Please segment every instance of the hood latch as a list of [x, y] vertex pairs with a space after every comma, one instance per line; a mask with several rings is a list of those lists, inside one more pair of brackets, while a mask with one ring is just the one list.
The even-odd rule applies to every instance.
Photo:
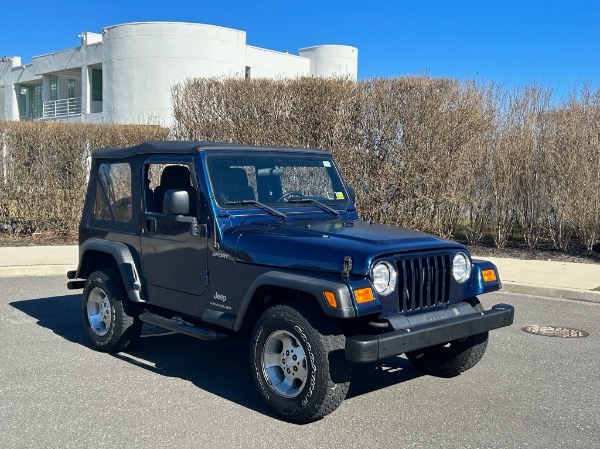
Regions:
[[345, 281], [349, 281], [350, 279], [350, 275], [352, 271], [353, 262], [351, 256], [344, 256], [343, 264], [342, 277]]

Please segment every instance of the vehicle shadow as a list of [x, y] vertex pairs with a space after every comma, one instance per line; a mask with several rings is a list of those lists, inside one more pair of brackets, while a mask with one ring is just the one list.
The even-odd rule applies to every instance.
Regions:
[[[134, 347], [124, 352], [106, 355], [161, 375], [180, 378], [191, 382], [199, 388], [233, 402], [268, 416], [278, 419], [263, 402], [254, 385], [249, 360], [249, 339], [242, 337], [212, 342], [204, 341], [178, 334], [143, 336]], [[15, 308], [37, 320], [37, 324], [52, 331], [57, 335], [71, 342], [91, 348], [82, 325], [80, 295], [75, 294], [18, 301], [9, 304]], [[353, 365], [353, 379], [347, 398], [349, 399], [378, 390], [419, 377], [420, 373], [404, 358], [397, 357], [381, 362]]]
[[82, 325], [81, 314], [81, 294], [73, 294], [63, 296], [47, 297], [11, 302], [9, 305], [36, 319], [38, 325], [51, 330], [57, 335], [69, 341], [84, 345], [86, 344], [86, 336]]
[[353, 364], [352, 369], [352, 381], [346, 399], [350, 399], [398, 384], [423, 376], [405, 357], [397, 356], [382, 361], [360, 364]]

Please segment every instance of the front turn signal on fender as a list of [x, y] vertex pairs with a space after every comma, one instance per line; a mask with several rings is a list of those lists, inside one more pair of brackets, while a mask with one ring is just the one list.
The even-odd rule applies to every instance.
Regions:
[[337, 303], [336, 298], [334, 293], [330, 291], [323, 291], [324, 295], [330, 307], [335, 308], [337, 307]]
[[480, 272], [482, 273], [482, 277], [484, 282], [492, 282], [497, 280], [495, 270], [491, 269], [487, 269]]

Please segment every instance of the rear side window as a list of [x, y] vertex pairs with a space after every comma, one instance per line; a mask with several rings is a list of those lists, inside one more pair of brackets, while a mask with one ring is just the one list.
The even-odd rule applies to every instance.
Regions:
[[113, 220], [121, 222], [127, 222], [131, 220], [132, 214], [132, 203], [131, 194], [132, 190], [131, 179], [131, 169], [129, 163], [113, 163], [115, 164], [104, 163], [99, 167], [94, 210], [94, 214], [97, 219], [104, 220]]

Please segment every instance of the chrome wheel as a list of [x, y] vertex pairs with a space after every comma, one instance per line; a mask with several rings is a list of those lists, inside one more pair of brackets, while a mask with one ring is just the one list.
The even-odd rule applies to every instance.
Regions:
[[274, 391], [279, 395], [285, 398], [294, 398], [302, 391], [307, 379], [307, 362], [304, 350], [297, 338], [288, 331], [278, 330], [269, 335], [264, 344], [261, 356], [262, 369], [265, 377]]
[[97, 336], [102, 337], [106, 335], [110, 329], [112, 318], [112, 314], [111, 305], [108, 297], [104, 290], [98, 287], [94, 287], [89, 294], [87, 304], [87, 316], [91, 329]]

